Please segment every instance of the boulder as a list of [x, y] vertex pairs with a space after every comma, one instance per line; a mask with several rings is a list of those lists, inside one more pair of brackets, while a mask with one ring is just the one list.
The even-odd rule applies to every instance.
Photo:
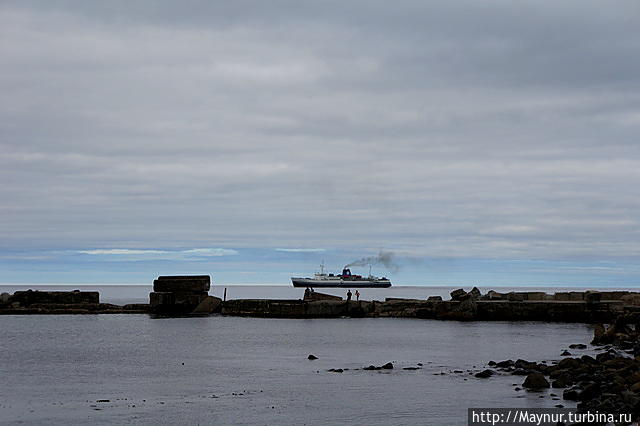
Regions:
[[504, 294], [497, 292], [493, 290], [490, 290], [483, 298], [483, 299], [490, 300], [500, 300], [504, 299]]
[[471, 297], [475, 299], [479, 299], [482, 295], [480, 291], [477, 287], [473, 287], [471, 291], [468, 293]]
[[501, 368], [506, 368], [514, 366], [514, 361], [512, 360], [506, 360], [496, 363], [496, 367]]
[[461, 300], [467, 296], [467, 292], [463, 289], [458, 289], [456, 290], [455, 290], [450, 293], [451, 299], [452, 300]]
[[311, 354], [309, 355], [308, 356], [308, 360], [314, 360], [318, 359], [318, 357], [312, 354]]
[[571, 384], [571, 381], [568, 375], [564, 375], [553, 381], [551, 386], [554, 388], [565, 388]]
[[394, 368], [392, 363], [390, 362], [387, 363], [381, 366], [381, 369], [392, 369]]
[[427, 300], [430, 301], [443, 301], [443, 298], [440, 296], [429, 296]]
[[579, 396], [580, 389], [576, 387], [571, 387], [573, 388], [566, 389], [563, 393], [563, 399], [567, 400], [576, 401], [578, 400]]
[[528, 375], [523, 383], [523, 387], [530, 389], [536, 389], [549, 388], [550, 384], [544, 376], [543, 374], [539, 373], [532, 373]]
[[569, 347], [571, 349], [587, 349], [587, 345], [583, 344], [570, 344]]
[[491, 377], [494, 373], [492, 370], [486, 369], [482, 371], [475, 374], [475, 377], [480, 378], [487, 378]]
[[9, 293], [3, 292], [5, 293], [0, 294], [0, 304], [6, 304], [8, 303], [11, 296]]

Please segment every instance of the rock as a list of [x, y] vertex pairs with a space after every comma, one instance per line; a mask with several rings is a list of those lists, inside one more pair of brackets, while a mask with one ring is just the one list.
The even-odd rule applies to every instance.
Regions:
[[561, 356], [570, 356], [572, 355], [569, 351], [565, 350], [561, 353]]
[[587, 345], [583, 344], [572, 344], [568, 346], [570, 347], [568, 348], [573, 349], [587, 349]]
[[566, 388], [570, 383], [570, 379], [564, 376], [561, 376], [561, 377], [553, 381], [551, 386], [554, 388]]
[[364, 367], [363, 370], [374, 370], [379, 369], [373, 365], [369, 365], [368, 367]]
[[579, 390], [579, 388], [573, 387], [574, 388], [566, 389], [563, 393], [563, 399], [567, 400], [576, 401], [578, 400]]
[[501, 361], [497, 363], [496, 362], [496, 367], [501, 368], [505, 368], [510, 367], [514, 365], [514, 361], [512, 360], [504, 360], [506, 361]]
[[390, 362], [389, 362], [385, 364], [380, 367], [382, 369], [392, 369], [394, 368], [392, 363]]
[[440, 296], [429, 296], [427, 300], [428, 301], [443, 301], [443, 298]]
[[486, 300], [502, 300], [504, 299], [504, 295], [493, 290], [490, 290], [483, 298]]
[[476, 287], [473, 287], [471, 291], [467, 294], [469, 295], [474, 299], [480, 299], [482, 295], [481, 294], [480, 290]]
[[602, 344], [600, 343], [606, 331], [606, 330], [603, 324], [596, 324], [594, 327], [594, 337], [591, 343], [591, 344], [595, 345]]
[[332, 369], [326, 370], [329, 372], [341, 373], [345, 370], [339, 368], [337, 369]]
[[486, 369], [482, 371], [475, 374], [475, 377], [480, 378], [486, 378], [491, 377], [494, 373], [492, 370]]
[[496, 366], [497, 364], [496, 362], [491, 360], [491, 361], [488, 362], [488, 365], [491, 366]]
[[575, 358], [566, 358], [562, 360], [557, 365], [559, 369], [574, 369], [579, 368], [581, 364], [580, 360], [579, 360]]
[[6, 304], [8, 303], [11, 296], [9, 293], [8, 293], [5, 292], [0, 294], [0, 304]]
[[526, 369], [518, 368], [511, 372], [512, 375], [516, 375], [525, 376], [530, 374], [531, 372], [530, 370]]
[[467, 292], [463, 289], [459, 289], [455, 290], [450, 293], [451, 299], [452, 300], [460, 300], [464, 298], [467, 294]]
[[309, 355], [308, 356], [308, 360], [315, 360], [319, 358], [315, 356], [316, 355], [311, 354]]
[[544, 376], [543, 374], [539, 373], [532, 373], [528, 375], [523, 383], [523, 387], [530, 389], [536, 389], [549, 388], [550, 384]]
[[526, 369], [536, 369], [538, 365], [534, 362], [527, 361], [522, 359], [518, 359], [514, 364], [515, 368]]
[[406, 370], [418, 370], [421, 368], [419, 367], [404, 367], [401, 369]]

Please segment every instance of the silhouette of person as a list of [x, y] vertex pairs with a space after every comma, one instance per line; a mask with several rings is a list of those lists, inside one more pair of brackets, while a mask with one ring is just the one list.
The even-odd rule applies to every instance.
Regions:
[[356, 300], [358, 301], [359, 299], [360, 294], [358, 290], [355, 291]]
[[350, 288], [347, 293], [347, 301], [350, 301], [352, 296], [352, 294], [350, 290]]

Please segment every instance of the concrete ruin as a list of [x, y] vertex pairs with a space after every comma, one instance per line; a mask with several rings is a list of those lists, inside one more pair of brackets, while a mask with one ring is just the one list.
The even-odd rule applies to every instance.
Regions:
[[153, 289], [149, 296], [151, 312], [160, 315], [172, 316], [193, 315], [206, 315], [220, 311], [221, 299], [209, 295], [211, 279], [209, 275], [198, 275], [196, 276], [161, 276], [154, 280]]

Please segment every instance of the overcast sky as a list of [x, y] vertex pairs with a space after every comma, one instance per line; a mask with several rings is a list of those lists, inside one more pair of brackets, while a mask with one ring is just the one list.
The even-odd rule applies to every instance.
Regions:
[[[604, 285], [639, 278], [640, 236], [640, 3], [635, 0], [604, 3], [592, 1], [233, 1], [20, 1], [0, 3], [0, 255], [5, 273], [0, 282], [45, 280], [57, 267], [73, 273], [81, 258], [120, 262], [118, 280], [136, 276], [129, 263], [151, 258], [180, 261], [232, 259], [236, 269], [251, 273], [257, 255], [282, 248], [308, 251], [278, 251], [278, 263], [263, 259], [275, 271], [288, 263], [314, 265], [320, 256], [335, 256], [336, 265], [385, 249], [424, 275], [435, 262], [491, 262], [493, 273], [514, 261], [542, 262], [550, 277], [545, 283], [561, 283], [566, 262], [586, 268], [614, 265], [619, 275], [599, 272], [598, 278]], [[104, 266], [102, 279], [107, 282], [115, 272]], [[28, 275], [28, 269], [42, 268], [42, 275]], [[92, 279], [100, 281], [100, 267]]]

